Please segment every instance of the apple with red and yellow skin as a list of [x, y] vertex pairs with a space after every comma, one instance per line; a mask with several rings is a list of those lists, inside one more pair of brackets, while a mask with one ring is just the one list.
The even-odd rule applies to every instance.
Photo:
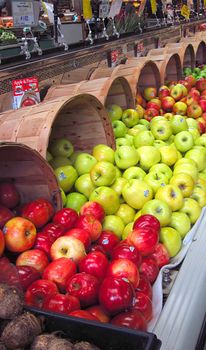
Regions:
[[6, 222], [10, 220], [10, 219], [14, 217], [14, 213], [9, 209], [5, 207], [0, 205], [0, 229], [4, 229], [3, 228]]
[[116, 259], [110, 262], [106, 274], [107, 277], [126, 278], [133, 286], [135, 288], [138, 286], [139, 282], [139, 273], [138, 268], [135, 263], [128, 259], [124, 258], [119, 258], [121, 259]]
[[32, 248], [35, 242], [36, 236], [36, 229], [34, 225], [30, 220], [20, 217], [15, 217], [11, 219], [4, 225], [3, 231], [5, 240], [6, 247], [9, 251], [16, 252], [22, 252], [31, 248]]
[[0, 257], [3, 255], [5, 247], [5, 241], [3, 232], [0, 230]]
[[83, 243], [78, 239], [74, 237], [70, 236], [64, 236], [60, 237], [52, 244], [50, 252], [51, 259], [54, 260], [64, 257], [71, 259], [76, 263], [78, 263], [86, 254], [85, 248]]
[[112, 188], [104, 186], [101, 186], [97, 188], [91, 193], [89, 200], [98, 202], [103, 208], [105, 211], [106, 215], [110, 215], [115, 214], [118, 209], [119, 209], [120, 203], [119, 197], [117, 193]]
[[202, 117], [200, 117], [196, 119], [198, 123], [198, 129], [200, 133], [200, 135], [204, 134], [206, 130], [206, 122], [204, 118]]
[[142, 256], [146, 256], [154, 252], [154, 251], [159, 239], [159, 231], [152, 227], [148, 226], [149, 227], [138, 227], [131, 232], [129, 234], [127, 238], [127, 242], [132, 245], [140, 252]]
[[203, 99], [203, 97], [200, 98], [199, 103], [200, 107], [201, 107], [203, 112], [206, 112], [206, 102], [205, 95]]
[[173, 107], [173, 111], [175, 114], [179, 114], [180, 115], [185, 116], [187, 111], [187, 104], [183, 102], [179, 101], [175, 103]]
[[143, 93], [143, 97], [144, 97], [146, 101], [149, 101], [157, 96], [157, 89], [153, 87], [148, 87], [144, 89]]
[[169, 264], [170, 258], [169, 254], [166, 248], [162, 243], [158, 243], [156, 246], [154, 252], [149, 256], [151, 257], [155, 260], [159, 268], [159, 269], [163, 266]]
[[202, 109], [199, 104], [195, 103], [187, 107], [187, 109], [186, 113], [188, 117], [191, 117], [196, 119], [200, 117], [202, 114], [203, 113]]
[[171, 88], [170, 91], [170, 95], [175, 101], [179, 101], [183, 96], [183, 90], [181, 85], [179, 84], [177, 84]]
[[29, 266], [33, 267], [42, 274], [46, 267], [48, 266], [49, 262], [46, 253], [38, 249], [33, 249], [22, 252], [20, 255], [19, 255], [16, 261], [16, 266]]
[[186, 102], [187, 106], [191, 106], [190, 105], [199, 103], [199, 97], [197, 96], [188, 95], [186, 98]]
[[161, 107], [161, 101], [157, 98], [155, 98], [151, 100], [147, 103], [147, 109], [150, 108], [158, 109], [156, 110], [159, 111]]
[[190, 96], [193, 96], [198, 98], [199, 96], [200, 98], [200, 92], [196, 87], [192, 87], [189, 93]]
[[187, 81], [191, 87], [195, 86], [196, 82], [196, 79], [193, 75], [189, 75], [185, 77], [185, 81]]
[[76, 223], [76, 228], [80, 228], [85, 230], [89, 232], [90, 236], [92, 242], [97, 240], [99, 237], [102, 231], [102, 225], [100, 221], [95, 218], [92, 214], [89, 214], [85, 215], [80, 215]]
[[201, 92], [205, 90], [206, 88], [206, 78], [201, 78], [196, 81], [196, 86], [197, 90]]
[[137, 92], [136, 96], [136, 100], [137, 104], [143, 106], [143, 98], [140, 93]]
[[170, 180], [170, 184], [172, 184], [176, 186], [181, 190], [183, 197], [190, 197], [193, 191], [194, 185], [194, 181], [192, 177], [188, 174], [183, 172], [182, 173], [178, 173], [172, 176], [172, 177]]
[[167, 97], [163, 97], [162, 100], [162, 106], [161, 104], [162, 109], [166, 112], [171, 112], [173, 111], [173, 107], [175, 103], [174, 97], [173, 99], [171, 96], [165, 96]]
[[160, 87], [158, 92], [158, 96], [160, 99], [161, 100], [165, 97], [170, 95], [170, 89], [165, 85], [164, 85]]
[[149, 108], [145, 110], [144, 117], [146, 120], [150, 121], [155, 117], [159, 115], [159, 111], [155, 108]]
[[85, 229], [78, 228], [74, 228], [69, 230], [64, 233], [64, 236], [71, 236], [76, 238], [80, 240], [84, 245], [86, 251], [90, 251], [89, 250], [91, 246], [91, 240], [90, 233]]
[[100, 305], [94, 305], [89, 307], [85, 310], [87, 311], [94, 316], [101, 322], [104, 323], [108, 323], [110, 321], [110, 317], [108, 315], [103, 309]]

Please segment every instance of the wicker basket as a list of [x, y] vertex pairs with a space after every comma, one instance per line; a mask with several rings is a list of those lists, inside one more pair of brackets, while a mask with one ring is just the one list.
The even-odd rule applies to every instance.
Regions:
[[52, 169], [40, 154], [34, 150], [22, 144], [14, 143], [0, 143], [0, 181], [8, 181], [14, 183], [18, 190], [21, 198], [21, 205], [40, 197], [49, 200], [53, 204], [55, 209], [57, 210], [61, 209], [62, 205], [61, 196], [56, 178]]
[[88, 94], [81, 94], [70, 97], [63, 97], [48, 101], [35, 106], [23, 108], [15, 111], [11, 110], [0, 114], [0, 141], [11, 141], [25, 144], [36, 150], [45, 158], [48, 145], [51, 140], [64, 137], [68, 138], [73, 144], [76, 150], [86, 151], [90, 152], [96, 143], [104, 143], [115, 148], [115, 142], [112, 127], [106, 111], [104, 107], [96, 97]]

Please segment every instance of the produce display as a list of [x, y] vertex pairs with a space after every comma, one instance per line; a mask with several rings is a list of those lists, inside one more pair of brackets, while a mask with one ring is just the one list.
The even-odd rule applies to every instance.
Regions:
[[17, 38], [15, 34], [10, 30], [2, 29], [0, 27], [0, 44], [9, 43], [9, 42], [13, 43], [17, 42]]

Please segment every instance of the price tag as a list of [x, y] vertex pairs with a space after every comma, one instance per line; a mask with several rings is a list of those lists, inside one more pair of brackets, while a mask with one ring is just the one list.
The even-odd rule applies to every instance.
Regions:
[[109, 0], [102, 0], [100, 5], [99, 6], [99, 18], [104, 18], [108, 17], [110, 7], [109, 4]]
[[108, 65], [111, 67], [116, 67], [118, 65], [119, 59], [119, 51], [117, 50], [113, 50], [109, 52], [108, 57]]
[[181, 15], [188, 20], [190, 16], [190, 11], [187, 5], [183, 5], [181, 9]]
[[92, 12], [91, 1], [89, 0], [83, 0], [83, 16], [85, 20], [88, 20], [92, 18]]
[[156, 14], [157, 10], [157, 1], [155, 0], [150, 0], [151, 6], [152, 14]]
[[118, 15], [121, 9], [122, 4], [122, 0], [113, 0], [112, 5], [111, 5], [108, 17], [113, 18], [117, 15]]
[[12, 3], [12, 13], [14, 25], [14, 27], [24, 27], [29, 26], [27, 27], [37, 26], [38, 24], [38, 13], [37, 9], [35, 5], [36, 1], [29, 0], [27, 1], [23, 1], [13, 0]]
[[142, 41], [138, 41], [140, 42], [136, 43], [135, 48], [135, 56], [137, 57], [141, 57], [144, 51], [144, 42]]

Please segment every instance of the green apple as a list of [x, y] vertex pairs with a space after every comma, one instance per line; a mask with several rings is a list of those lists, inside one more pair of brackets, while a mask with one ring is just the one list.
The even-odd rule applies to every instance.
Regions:
[[160, 162], [161, 158], [160, 150], [152, 146], [143, 146], [137, 149], [137, 150], [139, 157], [139, 163], [142, 169], [146, 171], [147, 171], [154, 165]]
[[127, 179], [122, 177], [120, 177], [116, 179], [114, 183], [113, 183], [111, 187], [119, 196], [120, 198], [122, 195], [122, 190], [124, 186], [127, 182]]
[[173, 144], [174, 142], [175, 135], [172, 134], [168, 139], [166, 142], [167, 145]]
[[186, 118], [183, 116], [179, 115], [175, 115], [171, 117], [170, 122], [170, 126], [171, 124], [173, 134], [176, 134], [182, 131], [187, 131], [188, 129], [188, 125], [186, 121]]
[[198, 179], [195, 185], [195, 187], [201, 188], [205, 190], [206, 190], [206, 180], [200, 177], [198, 177]]
[[115, 162], [117, 166], [121, 169], [126, 169], [137, 164], [139, 160], [139, 156], [137, 151], [134, 146], [120, 146], [115, 152]]
[[120, 177], [122, 177], [122, 173], [118, 167], [116, 166], [115, 165], [116, 176], [115, 177], [116, 179]]
[[148, 120], [144, 119], [140, 119], [139, 122], [140, 125], [145, 125], [148, 130], [150, 130], [150, 122]]
[[116, 120], [120, 120], [122, 116], [123, 112], [121, 107], [115, 104], [113, 104], [108, 106], [107, 107], [107, 111], [109, 116], [112, 121]]
[[46, 153], [46, 158], [47, 162], [50, 162], [53, 158], [52, 154], [47, 150]]
[[206, 173], [204, 172], [199, 172], [198, 176], [200, 177], [198, 178], [204, 179], [206, 182]]
[[138, 210], [135, 215], [134, 219], [134, 223], [142, 214], [142, 211], [140, 210]]
[[191, 227], [191, 223], [189, 218], [185, 213], [177, 211], [172, 213], [171, 218], [170, 227], [174, 228], [176, 230], [180, 233], [181, 237], [181, 239], [185, 239], [184, 238], [189, 231]]
[[195, 145], [200, 146], [206, 147], [206, 133], [203, 134], [196, 139], [195, 141]]
[[146, 131], [142, 131], [140, 132], [135, 136], [134, 137], [134, 144], [135, 148], [138, 148], [142, 146], [152, 146], [154, 141], [154, 137], [151, 131], [147, 130]]
[[195, 199], [191, 198], [184, 198], [183, 207], [179, 210], [182, 212], [188, 215], [188, 216], [190, 220], [191, 224], [194, 224], [197, 220], [201, 214], [201, 208], [199, 204]]
[[88, 153], [80, 153], [77, 157], [75, 161], [74, 166], [77, 171], [79, 175], [84, 175], [82, 174], [90, 173], [90, 172], [93, 167], [97, 162], [97, 160], [93, 156]]
[[161, 156], [161, 162], [169, 166], [171, 166], [175, 164], [178, 158], [178, 155], [177, 150], [174, 144], [169, 144], [171, 145], [167, 145], [160, 148], [159, 149]]
[[110, 147], [106, 145], [102, 144], [97, 144], [99, 145], [94, 146], [92, 153], [92, 154], [96, 159], [98, 161], [107, 161], [113, 163], [114, 163], [114, 150]]
[[96, 187], [93, 183], [91, 179], [90, 174], [84, 174], [79, 177], [78, 178], [75, 183], [75, 188], [78, 192], [83, 194], [88, 199], [93, 191], [94, 191]]
[[78, 150], [80, 151], [74, 151], [70, 157], [69, 158], [72, 164], [73, 166], [75, 162], [78, 155], [82, 153], [82, 151]]
[[129, 222], [131, 223], [128, 223], [125, 227], [123, 231], [121, 239], [122, 237], [122, 240], [125, 240], [129, 234], [133, 229], [134, 222]]
[[141, 209], [145, 203], [153, 198], [153, 192], [151, 187], [145, 182], [141, 180], [134, 179], [130, 179], [125, 185], [122, 190], [122, 195], [126, 203], [130, 206], [135, 209]]
[[71, 156], [74, 150], [72, 143], [67, 139], [66, 138], [62, 138], [60, 139], [59, 139], [52, 141], [51, 145], [49, 146], [49, 150], [53, 157], [63, 156], [68, 158], [69, 157]]
[[146, 174], [146, 172], [144, 170], [137, 166], [133, 166], [135, 167], [130, 167], [124, 171], [123, 176], [122, 174], [123, 178], [124, 178], [128, 180], [132, 179], [136, 179], [143, 180]]
[[164, 186], [167, 184], [168, 184], [169, 180], [166, 175], [162, 174], [163, 173], [150, 172], [145, 176], [144, 181], [150, 185], [154, 193], [156, 193], [159, 188], [159, 187]]
[[206, 207], [206, 190], [197, 186], [195, 186], [192, 194], [191, 197], [192, 198], [196, 200], [202, 209], [205, 205]]
[[126, 203], [122, 203], [119, 208], [115, 215], [119, 216], [123, 221], [125, 225], [126, 225], [134, 220], [134, 218], [136, 211], [127, 204]]
[[156, 164], [150, 168], [150, 172], [156, 172], [157, 174], [161, 173], [167, 176], [169, 180], [172, 177], [173, 173], [171, 169], [168, 165], [161, 163], [157, 163], [159, 164]]
[[160, 148], [167, 145], [168, 144], [164, 141], [160, 140], [154, 140], [153, 145], [154, 147], [159, 148]]
[[193, 166], [197, 168], [196, 163], [193, 159], [186, 158], [182, 158], [180, 159], [175, 163], [174, 168], [181, 165], [182, 166], [189, 165]]
[[133, 146], [133, 139], [132, 141], [127, 138], [123, 137], [125, 138], [122, 137], [121, 138], [117, 138], [116, 141], [116, 148], [123, 146]]
[[103, 230], [106, 230], [111, 231], [116, 234], [120, 239], [122, 235], [125, 227], [125, 225], [123, 221], [119, 216], [113, 215], [108, 215], [104, 218], [102, 226]]
[[60, 188], [61, 197], [63, 206], [64, 207], [66, 203], [66, 195], [62, 188]]
[[183, 172], [181, 173], [174, 174], [170, 180], [170, 184], [177, 186], [181, 191], [184, 198], [185, 197], [190, 197], [193, 191], [194, 185], [194, 181], [192, 177], [188, 174]]
[[53, 169], [55, 169], [62, 166], [68, 165], [72, 165], [72, 163], [70, 159], [64, 156], [65, 157], [61, 156], [57, 156], [59, 157], [54, 157], [54, 158], [50, 160], [50, 165], [51, 165]]
[[196, 140], [196, 139], [200, 137], [200, 133], [198, 129], [192, 128], [191, 129], [189, 128], [188, 130], [191, 134], [193, 137], [194, 143]]
[[193, 148], [188, 151], [185, 155], [185, 158], [193, 159], [196, 163], [198, 171], [202, 171], [206, 166], [206, 151], [205, 147], [201, 146], [194, 146]]
[[73, 166], [69, 165], [68, 165], [57, 168], [55, 171], [54, 171], [58, 181], [59, 185], [63, 190], [66, 193], [70, 191], [78, 177], [77, 171], [76, 170]]
[[193, 118], [186, 118], [186, 122], [188, 126], [189, 130], [190, 128], [194, 129], [198, 129], [198, 122]]
[[130, 144], [132, 147], [133, 143], [133, 136], [128, 134], [129, 133], [127, 133], [124, 138], [130, 141]]
[[125, 124], [120, 120], [116, 120], [112, 122], [112, 125], [115, 138], [117, 138], [124, 137], [127, 131], [127, 128]]
[[156, 193], [155, 198], [166, 202], [168, 204], [172, 211], [176, 211], [182, 208], [183, 204], [183, 196], [181, 190], [177, 186], [170, 184], [164, 186], [159, 188]]
[[116, 213], [119, 208], [120, 204], [119, 197], [118, 195], [112, 188], [104, 186], [99, 186], [101, 187], [96, 188], [91, 194], [89, 198], [90, 201], [95, 201], [102, 205], [105, 211], [106, 215], [111, 215]]
[[163, 119], [165, 120], [161, 120], [153, 122], [153, 120], [159, 117], [156, 117], [152, 119], [151, 124], [151, 131], [153, 135], [155, 138], [156, 139], [164, 141], [168, 140], [169, 138], [172, 134], [172, 128], [169, 121], [165, 118]]
[[168, 204], [164, 201], [156, 199], [153, 199], [144, 204], [143, 209], [142, 207], [141, 213], [142, 215], [146, 214], [150, 214], [154, 216], [159, 220], [160, 224], [162, 227], [166, 226], [170, 224], [171, 216], [172, 212]]
[[138, 124], [139, 119], [139, 115], [137, 111], [133, 109], [128, 109], [124, 111], [122, 115], [122, 120], [125, 125], [129, 128], [131, 128]]
[[139, 124], [137, 125], [132, 128], [128, 129], [127, 134], [133, 136], [137, 135], [140, 131], [146, 131], [147, 129], [147, 127], [145, 125]]
[[98, 187], [101, 186], [110, 186], [115, 181], [116, 177], [116, 171], [115, 167], [112, 163], [104, 161], [99, 161], [101, 162], [97, 162], [92, 168], [90, 172], [90, 176], [92, 181], [94, 185]]
[[178, 151], [185, 153], [186, 152], [192, 148], [194, 144], [194, 142], [192, 134], [188, 131], [182, 131], [176, 134], [174, 139], [174, 143]]
[[[185, 173], [191, 176], [192, 177], [194, 182], [196, 182], [196, 181], [198, 177], [198, 170], [196, 166], [196, 165], [189, 164], [185, 163], [182, 163], [182, 165], [178, 165], [174, 167], [173, 174], [174, 175], [178, 174], [179, 173]], [[181, 158], [184, 159], [186, 158]]]
[[160, 232], [160, 242], [162, 242], [166, 248], [169, 254], [170, 258], [171, 258], [177, 255], [178, 252], [180, 251], [182, 244], [181, 236], [179, 232], [175, 229], [171, 227], [163, 227]]
[[71, 208], [77, 211], [78, 212], [80, 212], [81, 207], [87, 202], [87, 198], [82, 194], [77, 192], [72, 192], [67, 195], [66, 205], [64, 206], [67, 208]]

